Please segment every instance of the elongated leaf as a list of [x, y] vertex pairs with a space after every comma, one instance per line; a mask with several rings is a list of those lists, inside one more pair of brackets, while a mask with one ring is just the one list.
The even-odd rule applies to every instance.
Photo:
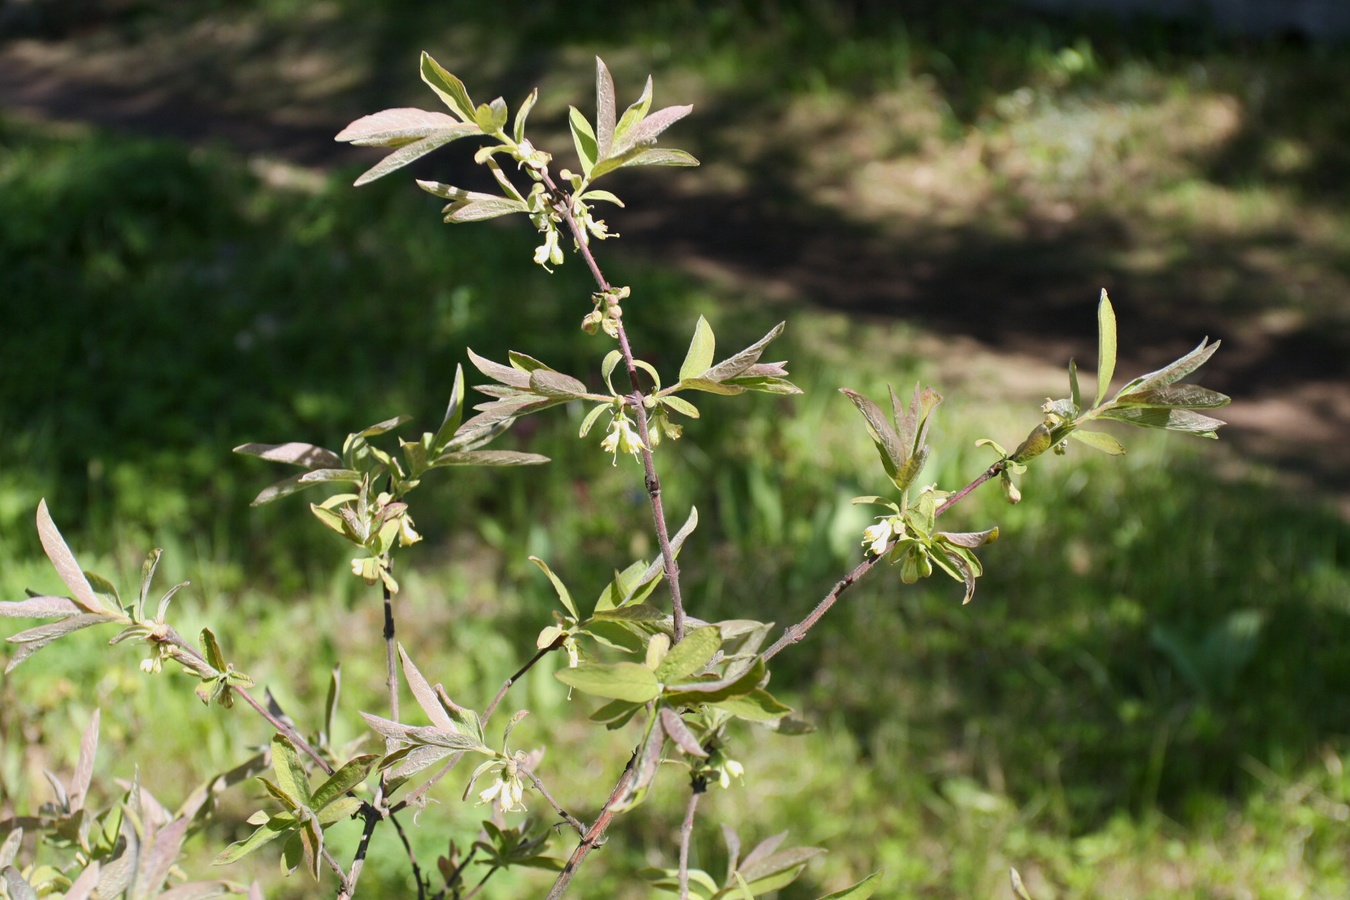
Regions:
[[92, 626], [112, 621], [106, 614], [81, 614], [33, 628], [7, 638], [8, 642], [20, 644], [4, 670], [7, 675], [25, 660], [49, 644], [70, 633]]
[[1226, 425], [1224, 421], [1197, 413], [1187, 409], [1163, 409], [1143, 407], [1111, 408], [1100, 414], [1100, 418], [1114, 419], [1143, 427], [1162, 429], [1194, 434], [1202, 437], [1217, 438], [1217, 429]]
[[464, 466], [502, 467], [544, 464], [552, 460], [548, 457], [538, 454], [516, 451], [478, 451], [457, 451], [443, 454], [432, 461], [431, 467]]
[[446, 129], [460, 126], [459, 120], [446, 114], [413, 108], [393, 108], [365, 116], [352, 122], [334, 137], [336, 141], [352, 143], [357, 146], [383, 146], [398, 147]]
[[1220, 340], [1208, 345], [1207, 337], [1189, 353], [1161, 368], [1131, 381], [1122, 389], [1121, 393], [1129, 393], [1149, 390], [1172, 384], [1192, 373], [1208, 361], [1221, 345]]
[[343, 765], [314, 792], [311, 805], [318, 812], [364, 781], [381, 756], [374, 754], [366, 754], [354, 758]]
[[715, 351], [715, 336], [706, 318], [700, 316], [696, 325], [692, 340], [679, 372], [681, 382], [701, 375], [711, 367]]
[[[664, 573], [664, 556], [657, 556], [655, 560], [632, 582], [617, 605], [625, 606], [648, 587], [656, 582]], [[691, 535], [698, 525], [698, 511], [696, 507], [691, 507], [690, 513], [685, 522], [670, 540], [672, 553], [677, 559], [684, 542]], [[597, 604], [596, 611], [601, 609]]]
[[64, 583], [70, 588], [74, 602], [91, 613], [102, 613], [106, 611], [97, 598], [84, 573], [51, 517], [44, 499], [40, 499], [36, 516], [38, 534], [46, 554]]
[[738, 870], [742, 877], [753, 884], [767, 878], [790, 870], [803, 865], [808, 861], [824, 853], [823, 849], [815, 847], [801, 847], [775, 852], [761, 856], [757, 848], [742, 861]]
[[603, 159], [610, 155], [616, 127], [616, 103], [614, 83], [611, 75], [601, 58], [596, 56], [596, 92], [597, 96], [596, 137], [598, 159]]
[[463, 122], [471, 124], [475, 121], [476, 109], [461, 81], [442, 67], [425, 51], [421, 55], [420, 66], [422, 78]]
[[820, 898], [820, 900], [866, 900], [871, 897], [879, 885], [882, 872], [878, 871], [871, 874], [861, 881], [851, 886]]
[[1192, 384], [1172, 384], [1168, 385], [1123, 393], [1117, 396], [1113, 402], [1119, 406], [1140, 406], [1160, 408], [1219, 408], [1229, 404], [1231, 398], [1223, 394]]
[[582, 663], [576, 667], [563, 669], [555, 673], [556, 678], [569, 686], [598, 697], [642, 703], [656, 698], [660, 692], [660, 686], [654, 673], [644, 665], [628, 662], [610, 664]]
[[638, 123], [626, 131], [623, 137], [623, 144], [615, 148], [617, 153], [625, 152], [631, 148], [654, 143], [659, 135], [676, 122], [692, 112], [692, 105], [681, 105], [663, 108], [646, 116]]
[[696, 736], [675, 711], [669, 707], [662, 706], [660, 713], [660, 721], [666, 733], [684, 753], [697, 758], [706, 758], [710, 755], [699, 743]]
[[362, 186], [399, 169], [457, 139], [482, 133], [476, 125], [456, 125], [436, 132], [399, 148], [362, 174], [353, 182], [354, 186]]
[[1117, 334], [1115, 313], [1104, 288], [1100, 296], [1098, 312], [1099, 330], [1098, 385], [1094, 406], [1099, 406], [1106, 397], [1115, 368], [1117, 351]]
[[71, 781], [68, 798], [69, 809], [72, 813], [82, 810], [92, 779], [99, 740], [101, 716], [101, 710], [96, 708], [82, 736], [76, 769]]
[[785, 327], [785, 322], [780, 322], [760, 339], [748, 347], [702, 373], [701, 377], [713, 381], [720, 382], [742, 374], [758, 361], [769, 343], [782, 333]]
[[522, 202], [512, 199], [489, 195], [480, 199], [457, 201], [445, 208], [443, 219], [446, 223], [459, 224], [486, 220], [508, 215], [527, 212], [528, 208]]
[[570, 593], [562, 581], [548, 566], [544, 561], [537, 557], [530, 555], [529, 560], [535, 563], [544, 573], [552, 585], [559, 600], [574, 620], [580, 618], [579, 614]]
[[654, 622], [667, 618], [667, 614], [652, 606], [641, 603], [631, 603], [618, 608], [598, 611], [591, 617], [590, 622]]
[[358, 432], [354, 437], [367, 438], [390, 432], [411, 420], [411, 416], [405, 414], [386, 419], [365, 428]]
[[267, 822], [259, 826], [246, 838], [230, 845], [213, 860], [213, 865], [225, 865], [238, 861], [267, 843], [292, 831], [296, 823], [293, 817], [284, 814], [269, 818]]
[[522, 103], [518, 110], [513, 123], [513, 136], [517, 144], [525, 140], [524, 132], [527, 118], [538, 98], [538, 89], [534, 88]]
[[1000, 531], [996, 527], [985, 531], [972, 533], [966, 532], [941, 532], [935, 536], [947, 543], [970, 549], [974, 549], [997, 540]]
[[1076, 430], [1069, 433], [1069, 437], [1088, 446], [1112, 455], [1123, 455], [1127, 452], [1125, 447], [1111, 435], [1101, 432]]
[[414, 697], [434, 726], [450, 733], [456, 733], [460, 730], [451, 719], [437, 694], [412, 661], [404, 648], [400, 645], [398, 649], [405, 678]]
[[639, 149], [635, 148], [619, 156], [615, 156], [596, 165], [591, 175], [593, 179], [616, 169], [640, 166], [667, 166], [690, 167], [701, 165], [699, 160], [686, 151], [675, 149], [659, 148]]
[[494, 362], [478, 355], [470, 349], [465, 349], [472, 364], [485, 375], [503, 384], [520, 389], [529, 389], [529, 373], [513, 367]]
[[763, 689], [757, 689], [748, 693], [717, 701], [714, 705], [738, 717], [753, 721], [772, 721], [791, 713], [791, 708], [783, 704]]
[[676, 706], [684, 704], [696, 706], [711, 703], [716, 703], [728, 698], [751, 693], [764, 681], [767, 674], [767, 667], [762, 659], [756, 658], [753, 663], [744, 669], [738, 670], [721, 679], [702, 680], [670, 685], [667, 692], [667, 701]]
[[538, 369], [530, 373], [530, 386], [533, 391], [544, 396], [556, 399], [569, 400], [589, 394], [585, 384], [572, 376], [546, 369]]
[[37, 892], [23, 877], [19, 870], [11, 865], [6, 865], [0, 873], [3, 878], [7, 893], [11, 900], [39, 900]]
[[310, 792], [309, 779], [295, 746], [284, 735], [276, 734], [271, 741], [273, 768], [276, 779], [276, 787], [297, 806], [308, 806], [310, 802]]
[[645, 117], [649, 110], [652, 97], [653, 82], [649, 74], [640, 98], [627, 108], [620, 119], [615, 131], [614, 144], [611, 152], [621, 152], [627, 149], [630, 145], [627, 139], [628, 132]]
[[86, 609], [66, 597], [46, 596], [38, 596], [19, 601], [10, 601], [0, 602], [0, 617], [23, 618], [62, 618], [82, 613]]
[[869, 399], [847, 388], [841, 390], [859, 410], [864, 417], [869, 435], [872, 439], [882, 460], [885, 471], [893, 480], [907, 459], [907, 453], [901, 438], [893, 425], [879, 406]]
[[308, 469], [342, 468], [341, 458], [332, 451], [306, 443], [296, 442], [290, 442], [282, 444], [247, 443], [234, 448], [233, 452], [243, 455], [255, 456], [262, 459], [301, 466]]
[[699, 671], [710, 661], [722, 644], [721, 634], [715, 626], [709, 626], [689, 631], [682, 640], [671, 648], [654, 672], [657, 680], [664, 683], [677, 682]]
[[583, 171], [584, 176], [589, 179], [597, 160], [597, 150], [596, 137], [589, 123], [578, 109], [574, 107], [569, 107], [569, 122], [574, 143]]
[[317, 484], [339, 482], [359, 484], [361, 480], [360, 474], [354, 470], [346, 469], [317, 469], [304, 472], [272, 484], [259, 493], [252, 502], [251, 506], [259, 506], [276, 500]]

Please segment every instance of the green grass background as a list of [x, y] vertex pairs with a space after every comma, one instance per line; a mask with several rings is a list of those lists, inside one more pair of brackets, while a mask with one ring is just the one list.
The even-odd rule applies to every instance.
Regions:
[[[882, 896], [1007, 897], [1006, 868], [1019, 867], [1036, 897], [1343, 897], [1350, 889], [1350, 779], [1343, 773], [1350, 727], [1350, 531], [1327, 503], [1288, 489], [1280, 471], [1207, 442], [1129, 433], [1124, 460], [1075, 453], [1036, 466], [1015, 509], [989, 490], [951, 514], [968, 527], [1001, 526], [974, 604], [960, 607], [958, 586], [940, 579], [910, 588], [884, 571], [855, 588], [808, 640], [775, 661], [774, 689], [819, 728], [804, 738], [740, 733], [747, 784], [709, 797], [694, 854], [713, 873], [724, 865], [715, 820], [735, 825], [748, 845], [780, 830], [829, 850], [783, 898], [813, 898], [883, 868]], [[209, 623], [237, 664], [271, 688], [296, 721], [317, 725], [329, 669], [344, 664], [344, 736], [360, 734], [359, 710], [382, 710], [378, 598], [346, 573], [346, 553], [294, 498], [257, 510], [246, 503], [277, 472], [229, 453], [241, 442], [303, 440], [335, 447], [347, 432], [399, 412], [435, 426], [466, 346], [493, 359], [519, 348], [575, 374], [594, 371], [607, 346], [577, 330], [591, 287], [576, 260], [549, 276], [528, 263], [534, 239], [522, 221], [451, 229], [436, 222], [437, 203], [397, 176], [358, 192], [348, 187], [360, 165], [282, 185], [239, 152], [0, 116], [0, 297], [6, 317], [0, 383], [0, 594], [62, 591], [31, 526], [42, 496], [84, 564], [132, 592], [144, 553], [163, 546], [162, 586], [193, 580], [174, 605], [185, 635]], [[589, 110], [590, 52], [614, 57], [617, 71], [656, 69], [658, 102], [699, 98], [719, 125], [741, 110], [753, 141], [773, 141], [773, 118], [819, 102], [856, 104], [919, 85], [936, 101], [931, 140], [952, 153], [975, 130], [1044, 164], [1033, 177], [1090, 188], [1064, 135], [1085, 127], [1084, 104], [1115, 97], [1125, 111], [1210, 96], [1188, 71], [1201, 65], [1251, 106], [1226, 148], [1146, 186], [1199, 205], [1191, 213], [1326, 221], [1322, 255], [1281, 255], [1270, 281], [1345, 277], [1344, 87], [1345, 50], [1236, 42], [1190, 26], [1023, 20], [1014, 14], [915, 8], [901, 19], [872, 4], [659, 5], [646, 12], [549, 5], [509, 18], [456, 5], [259, 3], [207, 6], [199, 19], [153, 4], [127, 4], [80, 46], [140, 42], [169, 56], [197, 21], [242, 21], [260, 36], [254, 51], [300, 45], [334, 52], [350, 67], [313, 98], [321, 108], [429, 103], [412, 78], [416, 49], [441, 46], [478, 95], [547, 77], [555, 112], [569, 101]], [[869, 442], [839, 385], [873, 394], [923, 378], [944, 392], [927, 479], [956, 488], [990, 461], [971, 445], [984, 435], [1015, 444], [1060, 376], [1030, 394], [1005, 386], [998, 356], [965, 358], [921, 326], [877, 316], [854, 317], [690, 276], [620, 242], [599, 247], [610, 280], [634, 286], [625, 316], [638, 351], [672, 374], [700, 313], [730, 350], [789, 320], [781, 348], [804, 398], [708, 398], [683, 440], [660, 450], [667, 504], [677, 521], [695, 504], [703, 522], [682, 557], [686, 601], [697, 616], [796, 621], [856, 559], [867, 514], [848, 499], [885, 489]], [[527, 555], [545, 557], [581, 598], [596, 594], [611, 568], [654, 553], [637, 469], [575, 439], [581, 411], [561, 409], [521, 424], [499, 444], [554, 457], [543, 469], [452, 472], [417, 493], [414, 517], [428, 541], [401, 556], [401, 637], [421, 667], [461, 702], [480, 708], [528, 654], [555, 601]], [[0, 810], [27, 811], [50, 797], [40, 771], [69, 772], [89, 711], [104, 708], [101, 784], [140, 775], [168, 803], [268, 738], [243, 710], [202, 709], [186, 676], [144, 677], [132, 651], [84, 634], [49, 648], [0, 682]], [[568, 699], [544, 664], [506, 702], [532, 711], [513, 743], [550, 747], [540, 774], [584, 819], [625, 761], [632, 735], [591, 732], [585, 698]], [[632, 874], [646, 864], [672, 865], [684, 785], [672, 775], [587, 864], [578, 896], [645, 897]], [[422, 864], [475, 832], [452, 777], [412, 834]], [[1154, 218], [1138, 226], [1173, 263], [1126, 272], [1165, 299], [1188, 287], [1187, 230]], [[1297, 301], [1235, 285], [1202, 295], [1239, 326]], [[366, 876], [368, 896], [396, 896], [406, 876], [394, 838], [383, 835]], [[224, 81], [269, 88], [230, 101], [267, 107], [292, 82], [262, 55]], [[493, 897], [541, 894], [539, 876], [494, 880]], [[223, 826], [194, 845], [194, 864], [244, 832]], [[277, 896], [314, 896], [300, 874], [270, 889]], [[225, 803], [243, 819], [258, 791], [237, 789]], [[1339, 309], [1315, 305], [1298, 313], [1337, 327]], [[1091, 334], [1090, 303], [1065, 329]], [[700, 132], [700, 153], [737, 150]], [[1011, 193], [989, 227], [1017, 214]], [[1029, 264], [1063, 267], [1047, 246]], [[230, 877], [276, 871], [269, 858]], [[1120, 183], [1090, 197], [1109, 206]]]

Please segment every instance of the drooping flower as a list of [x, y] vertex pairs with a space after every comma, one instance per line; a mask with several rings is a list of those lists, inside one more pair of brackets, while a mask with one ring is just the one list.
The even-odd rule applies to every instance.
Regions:
[[890, 517], [880, 518], [877, 523], [864, 529], [862, 544], [868, 547], [867, 552], [875, 556], [881, 556], [895, 536], [903, 533], [903, 525], [897, 516]]
[[612, 455], [614, 459], [613, 464], [617, 466], [617, 455], [619, 451], [630, 454], [636, 458], [642, 450], [650, 449], [642, 440], [634, 428], [632, 422], [625, 413], [619, 412], [611, 421], [607, 435], [602, 442], [602, 449]]

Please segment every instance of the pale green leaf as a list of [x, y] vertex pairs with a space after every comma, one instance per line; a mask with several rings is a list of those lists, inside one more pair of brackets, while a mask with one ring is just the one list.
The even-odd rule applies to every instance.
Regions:
[[697, 322], [692, 340], [679, 372], [680, 382], [700, 376], [712, 366], [715, 350], [715, 338], [707, 319], [700, 315]]
[[422, 78], [464, 123], [474, 124], [476, 109], [469, 96], [465, 87], [461, 81], [442, 67], [427, 53], [423, 52], [421, 57], [420, 66]]
[[1192, 373], [1209, 360], [1222, 343], [1217, 341], [1213, 344], [1207, 344], [1207, 338], [1189, 353], [1161, 368], [1131, 381], [1122, 389], [1121, 394], [1149, 390], [1172, 384]]
[[1078, 430], [1070, 432], [1069, 437], [1088, 446], [1112, 455], [1123, 455], [1127, 452], [1125, 447], [1111, 435], [1102, 432]]
[[861, 881], [840, 891], [834, 892], [819, 899], [821, 900], [866, 900], [871, 897], [879, 885], [882, 872], [878, 871], [871, 874]]
[[337, 482], [360, 484], [361, 480], [360, 473], [350, 469], [317, 469], [304, 472], [277, 482], [262, 490], [252, 502], [251, 506], [259, 506], [276, 500], [317, 484]]
[[597, 160], [597, 148], [596, 137], [589, 123], [578, 109], [574, 107], [569, 107], [569, 122], [575, 147], [582, 166], [584, 176], [589, 179]]
[[677, 682], [699, 671], [710, 661], [721, 646], [722, 640], [720, 632], [714, 625], [689, 631], [682, 640], [671, 648], [655, 671], [655, 675], [658, 681], [665, 683]]
[[601, 58], [596, 56], [596, 92], [597, 98], [596, 129], [597, 159], [603, 159], [609, 156], [612, 148], [616, 126], [616, 103], [614, 83], [611, 75]]
[[433, 133], [421, 139], [405, 145], [391, 153], [365, 172], [354, 181], [354, 186], [363, 186], [405, 166], [451, 142], [464, 137], [481, 133], [476, 125], [456, 125]]
[[1159, 408], [1185, 408], [1198, 409], [1219, 408], [1229, 404], [1230, 398], [1223, 394], [1192, 384], [1172, 384], [1163, 386], [1133, 391], [1118, 395], [1113, 402], [1118, 406], [1139, 406]]
[[537, 557], [530, 555], [529, 560], [535, 563], [544, 573], [554, 588], [559, 600], [574, 620], [579, 619], [579, 614], [569, 591], [561, 580], [549, 567], [544, 561]]
[[1115, 368], [1117, 351], [1117, 333], [1115, 313], [1104, 288], [1100, 296], [1098, 312], [1099, 338], [1098, 378], [1097, 394], [1094, 406], [1099, 406], [1106, 397]]
[[660, 692], [660, 686], [654, 673], [644, 665], [630, 662], [620, 662], [611, 664], [585, 663], [556, 672], [555, 677], [569, 686], [598, 697], [644, 703], [656, 698]]
[[243, 455], [250, 455], [266, 460], [301, 466], [308, 469], [342, 468], [341, 458], [335, 453], [324, 448], [301, 442], [290, 442], [282, 444], [247, 443], [234, 448], [233, 452]]
[[368, 115], [352, 122], [336, 135], [335, 140], [359, 146], [382, 146], [399, 147], [450, 128], [463, 127], [458, 120], [446, 114], [413, 108], [394, 108]]

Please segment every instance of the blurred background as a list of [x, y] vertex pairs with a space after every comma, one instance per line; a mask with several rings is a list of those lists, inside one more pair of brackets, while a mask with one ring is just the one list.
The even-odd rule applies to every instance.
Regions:
[[[610, 281], [634, 287], [625, 311], [638, 352], [673, 375], [701, 313], [730, 351], [789, 321], [771, 358], [787, 358], [803, 398], [707, 398], [680, 443], [661, 447], [668, 507], [677, 522], [696, 504], [702, 521], [682, 560], [688, 606], [700, 617], [796, 622], [857, 559], [869, 512], [848, 501], [887, 487], [860, 419], [836, 387], [876, 394], [922, 380], [942, 392], [926, 479], [955, 489], [993, 460], [974, 440], [1020, 441], [1047, 396], [1065, 396], [1067, 360], [1095, 368], [1095, 300], [1106, 287], [1119, 313], [1124, 378], [1166, 363], [1209, 335], [1224, 344], [1199, 381], [1234, 397], [1219, 443], [1126, 431], [1120, 460], [1074, 452], [1037, 464], [1013, 508], [992, 488], [952, 512], [956, 526], [1003, 528], [972, 605], [945, 578], [908, 588], [884, 571], [851, 592], [809, 639], [776, 660], [774, 689], [818, 729], [802, 738], [739, 732], [746, 787], [711, 794], [694, 855], [712, 873], [726, 864], [715, 820], [736, 826], [747, 846], [788, 827], [791, 841], [830, 849], [783, 898], [816, 898], [884, 867], [883, 897], [1008, 897], [1007, 868], [1016, 865], [1036, 898], [1338, 898], [1350, 895], [1350, 526], [1350, 55], [1346, 14], [1337, 3], [1175, 5], [1140, 2], [915, 2], [417, 3], [410, 0], [4, 0], [0, 12], [0, 580], [4, 598], [64, 590], [40, 551], [32, 516], [42, 496], [83, 564], [133, 591], [146, 552], [165, 547], [161, 587], [191, 579], [174, 604], [184, 634], [210, 623], [236, 664], [268, 686], [304, 730], [318, 727], [329, 669], [343, 660], [342, 738], [362, 733], [357, 709], [382, 710], [379, 598], [348, 574], [346, 547], [314, 524], [301, 497], [250, 510], [249, 499], [283, 472], [229, 452], [245, 441], [339, 444], [348, 432], [403, 412], [434, 428], [467, 347], [493, 359], [518, 348], [574, 374], [594, 373], [608, 346], [578, 331], [592, 285], [576, 259], [549, 275], [528, 262], [536, 239], [522, 220], [448, 227], [412, 177], [482, 186], [460, 144], [361, 190], [349, 185], [379, 155], [332, 142], [347, 121], [390, 106], [437, 107], [416, 69], [425, 48], [482, 100], [541, 89], [533, 138], [568, 165], [567, 105], [593, 113], [594, 55], [605, 57], [626, 105], [653, 73], [656, 106], [692, 102], [696, 111], [662, 139], [703, 159], [701, 169], [625, 171], [607, 179], [628, 205], [605, 216], [623, 239], [597, 247]], [[479, 709], [530, 651], [556, 600], [527, 555], [544, 557], [582, 599], [597, 595], [612, 569], [654, 554], [637, 468], [575, 438], [581, 412], [560, 409], [521, 423], [499, 445], [552, 455], [552, 467], [454, 472], [419, 491], [413, 513], [428, 541], [400, 557], [402, 637], [424, 672]], [[199, 705], [185, 676], [144, 677], [131, 650], [64, 640], [0, 679], [0, 817], [51, 799], [41, 770], [69, 773], [90, 711], [103, 705], [102, 786], [136, 771], [168, 805], [269, 738], [254, 717]], [[533, 710], [512, 743], [550, 747], [540, 775], [585, 819], [628, 757], [632, 736], [582, 728], [589, 701], [568, 698], [543, 665], [507, 701]], [[673, 863], [684, 781], [671, 776], [589, 861], [581, 896], [642, 897], [635, 870]], [[423, 865], [475, 832], [453, 777], [412, 835]], [[402, 852], [387, 834], [366, 874], [371, 897], [403, 892]], [[274, 896], [314, 895], [300, 874], [283, 882], [266, 854], [227, 873], [241, 881], [261, 872]], [[194, 844], [198, 875], [221, 844], [242, 835], [224, 828]], [[493, 896], [539, 894], [540, 876], [510, 877]], [[241, 820], [258, 802], [246, 787], [225, 800]]]

